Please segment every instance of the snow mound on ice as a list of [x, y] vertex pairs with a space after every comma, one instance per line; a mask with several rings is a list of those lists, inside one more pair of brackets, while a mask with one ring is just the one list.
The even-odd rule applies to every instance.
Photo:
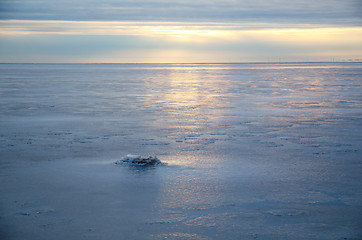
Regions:
[[114, 163], [117, 164], [126, 164], [139, 166], [154, 165], [165, 165], [155, 156], [149, 156], [147, 157], [139, 155], [138, 155], [129, 154], [124, 157]]

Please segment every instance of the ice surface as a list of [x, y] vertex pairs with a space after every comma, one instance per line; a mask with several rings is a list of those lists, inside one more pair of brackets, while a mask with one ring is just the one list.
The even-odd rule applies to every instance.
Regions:
[[[301, 64], [60, 64], [0, 64], [0, 239], [217, 239], [361, 239], [362, 165], [362, 63], [305, 63]], [[156, 156], [168, 165], [164, 167], [116, 167], [112, 164], [128, 153]]]

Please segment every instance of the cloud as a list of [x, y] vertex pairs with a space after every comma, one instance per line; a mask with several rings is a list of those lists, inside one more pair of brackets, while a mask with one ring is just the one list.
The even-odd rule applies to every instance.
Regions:
[[[342, 29], [357, 29], [358, 32], [361, 27], [331, 27], [327, 25], [320, 24], [316, 25], [312, 24], [286, 24], [282, 25], [270, 23], [246, 23], [210, 22], [149, 22], [127, 21], [69, 21], [47, 20], [0, 20], [0, 35], [22, 35], [51, 34], [74, 35], [127, 35], [164, 36], [185, 37], [226, 37], [231, 39], [240, 33], [249, 33], [253, 32], [261, 34], [275, 35], [286, 33], [290, 34], [286, 37], [293, 36], [305, 39], [311, 39], [319, 33], [319, 29], [325, 29], [323, 32], [325, 33], [327, 28], [329, 32], [336, 31], [336, 35]], [[198, 38], [187, 38], [190, 40]]]
[[211, 0], [207, 1], [201, 0], [186, 0], [177, 2], [160, 0], [141, 0], [137, 1], [125, 0], [121, 1], [111, 0], [105, 0], [101, 1], [89, 0], [78, 1], [68, 0], [54, 1], [50, 0], [3, 0], [0, 9], [0, 19], [7, 19], [32, 20], [56, 20], [79, 21], [156, 21], [199, 22], [236, 22], [240, 23], [247, 22], [262, 23], [266, 22], [283, 24], [287, 23], [294, 24], [320, 24], [357, 26], [361, 24], [361, 4], [359, 0], [350, 0], [346, 1], [334, 0], [319, 0], [321, 1], [307, 0], [292, 1], [286, 0], [243, 0], [239, 1], [229, 0]]
[[[362, 37], [362, 27], [347, 28], [289, 29], [268, 29], [250, 30], [246, 29], [232, 30], [216, 30], [209, 26], [206, 32], [203, 27], [193, 27], [193, 31], [184, 26], [165, 25], [160, 32], [161, 25], [147, 26], [147, 31], [137, 26], [128, 25], [127, 28], [121, 30], [120, 34], [115, 34], [112, 28], [106, 30], [113, 34], [105, 35], [104, 28], [100, 28], [101, 34], [97, 34], [97, 29], [85, 29], [80, 35], [73, 27], [70, 34], [66, 28], [58, 29], [56, 33], [49, 33], [38, 31], [34, 34], [28, 32], [20, 34], [4, 34], [0, 39], [0, 62], [218, 62], [277, 61], [281, 59], [291, 61], [327, 61], [334, 58], [338, 59], [361, 58], [362, 54], [362, 46], [359, 41]], [[112, 22], [111, 28], [118, 25]], [[23, 31], [18, 25], [18, 31]]]
[[122, 0], [105, 0], [101, 1], [91, 0], [76, 1], [72, 0], [1, 0], [0, 5], [0, 62], [223, 62], [284, 60], [297, 61], [309, 60], [314, 61], [329, 60], [335, 57], [344, 58], [361, 58], [362, 52], [361, 2], [357, 0], [340, 1], [334, 0], [313, 1], [309, 0], [292, 1], [282, 0], [188, 0], [173, 2], [162, 0]]

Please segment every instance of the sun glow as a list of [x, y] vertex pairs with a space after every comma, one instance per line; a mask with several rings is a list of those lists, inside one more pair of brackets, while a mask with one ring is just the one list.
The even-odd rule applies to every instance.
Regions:
[[177, 29], [163, 29], [159, 30], [154, 30], [154, 33], [162, 36], [166, 36], [178, 39], [179, 40], [199, 40], [210, 37], [220, 37], [224, 35], [225, 33], [224, 31], [212, 30], [197, 30]]
[[253, 61], [276, 61], [281, 59], [291, 61], [320, 61], [342, 59], [357, 61], [362, 58], [362, 46], [360, 42], [362, 38], [362, 27], [343, 27], [309, 26], [277, 26], [266, 23], [257, 25], [252, 23], [247, 24], [204, 22], [160, 22], [92, 21], [18, 20], [0, 20], [0, 60], [6, 62], [16, 58], [16, 54], [21, 55], [22, 61], [34, 61], [34, 51], [39, 61], [49, 61], [46, 59], [53, 59], [54, 53], [58, 51], [56, 61], [67, 61], [68, 57], [65, 53], [74, 55], [72, 61], [121, 62], [228, 62]]
[[279, 28], [266, 24], [259, 26], [255, 26], [246, 24], [242, 25], [227, 23], [194, 23], [166, 22], [144, 22], [79, 21], [31, 20], [0, 20], [0, 35], [6, 36], [13, 35], [51, 35], [123, 35], [153, 37], [168, 37], [175, 40], [194, 41], [216, 38], [241, 41], [246, 40], [250, 40], [267, 39], [272, 41], [325, 42], [341, 41], [347, 40], [360, 41], [362, 34], [362, 27], [344, 27], [344, 28], [316, 26], [308, 28]]

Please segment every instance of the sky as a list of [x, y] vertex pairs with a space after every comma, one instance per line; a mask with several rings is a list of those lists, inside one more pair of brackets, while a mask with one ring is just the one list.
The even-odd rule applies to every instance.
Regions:
[[0, 62], [5, 63], [148, 63], [265, 62], [328, 61], [362, 61], [362, 0], [301, 0], [297, 1], [283, 0], [198, 0], [169, 1], [161, 0], [41, 0], [0, 0]]

